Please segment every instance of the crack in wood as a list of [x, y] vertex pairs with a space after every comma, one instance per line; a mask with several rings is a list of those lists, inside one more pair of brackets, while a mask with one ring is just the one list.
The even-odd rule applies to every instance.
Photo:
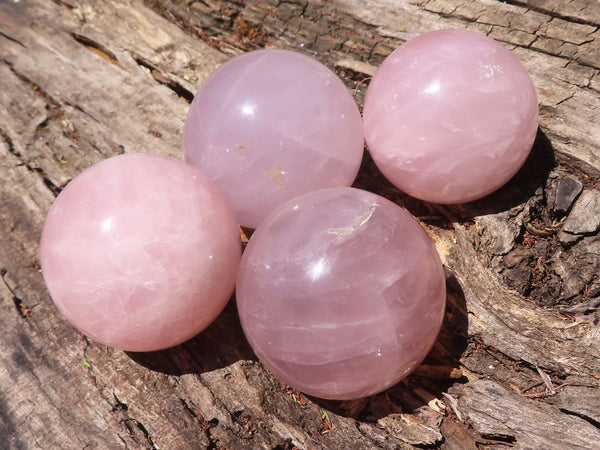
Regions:
[[132, 52], [130, 53], [135, 62], [141, 67], [147, 69], [154, 80], [173, 91], [178, 97], [188, 103], [193, 102], [194, 94], [184, 87], [178, 82], [172, 78], [166, 75], [147, 59]]
[[78, 33], [72, 32], [71, 35], [75, 41], [81, 44], [89, 50], [97, 54], [102, 58], [119, 67], [123, 68], [122, 64], [118, 60], [114, 53], [109, 50], [104, 46], [95, 41], [88, 37]]
[[209, 419], [211, 420], [206, 420], [202, 414], [198, 412], [193, 408], [185, 398], [179, 397], [180, 402], [183, 406], [184, 410], [188, 412], [192, 418], [200, 424], [201, 428], [205, 435], [209, 443], [208, 448], [212, 449], [216, 449], [218, 440], [210, 431], [219, 424], [219, 420], [215, 418]]
[[10, 41], [11, 41], [19, 45], [24, 48], [27, 48], [27, 46], [17, 39], [1, 31], [0, 32], [0, 36], [2, 36]]
[[60, 6], [68, 10], [70, 10], [74, 9], [74, 6], [69, 3], [62, 0], [51, 0], [51, 1]]
[[44, 170], [38, 167], [34, 167], [31, 163], [31, 161], [24, 158], [22, 154], [17, 150], [12, 140], [8, 134], [0, 127], [0, 138], [2, 138], [6, 144], [9, 152], [22, 162], [18, 165], [25, 167], [28, 171], [36, 174], [41, 177], [43, 182], [50, 191], [56, 196], [59, 194], [63, 187], [55, 185], [53, 181], [48, 177]]
[[482, 434], [481, 437], [487, 441], [481, 443], [485, 444], [483, 445], [488, 445], [500, 443], [505, 443], [513, 446], [517, 445], [517, 441], [515, 436], [507, 434], [496, 434], [491, 433], [487, 434]]
[[14, 143], [12, 139], [8, 134], [8, 133], [1, 128], [0, 129], [0, 137], [3, 139], [7, 146], [9, 153], [13, 154], [17, 158], [21, 159], [22, 155], [21, 154], [15, 147]]
[[17, 295], [13, 288], [9, 284], [5, 277], [7, 273], [7, 270], [3, 268], [4, 269], [0, 269], [0, 275], [6, 287], [12, 295], [12, 300], [16, 309], [20, 316], [24, 319], [28, 319], [32, 314], [32, 309], [37, 306], [37, 304], [30, 307], [26, 305], [23, 299]]
[[57, 109], [60, 108], [60, 103], [46, 92], [44, 89], [25, 75], [19, 72], [9, 60], [3, 59], [2, 62], [7, 65], [13, 74], [20, 80], [30, 87], [38, 95], [46, 100], [53, 109]]
[[599, 429], [600, 431], [600, 422], [591, 417], [590, 416], [580, 412], [574, 411], [572, 409], [566, 408], [562, 408], [562, 407], [558, 409], [565, 414], [581, 418], [593, 426]]
[[69, 106], [81, 112], [92, 119], [93, 120], [98, 123], [101, 123], [99, 119], [98, 119], [83, 108], [81, 105], [77, 104], [73, 104], [69, 102], [65, 102], [65, 105]]

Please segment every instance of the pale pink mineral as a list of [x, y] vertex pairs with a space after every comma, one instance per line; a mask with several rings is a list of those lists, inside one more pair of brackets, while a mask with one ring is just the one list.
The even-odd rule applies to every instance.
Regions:
[[480, 198], [494, 191], [507, 182], [519, 169], [527, 157], [535, 138], [538, 122], [538, 102], [533, 84], [525, 68], [512, 53], [496, 41], [478, 33], [462, 30], [443, 30], [424, 34], [408, 41], [387, 57], [375, 74], [368, 88], [364, 106], [365, 139], [370, 152], [379, 169], [394, 185], [414, 197], [437, 203], [461, 203]]
[[221, 66], [209, 77], [195, 97], [186, 120], [184, 143], [186, 160], [214, 180], [231, 204], [240, 223], [245, 226], [255, 228], [262, 219], [278, 205], [298, 195], [318, 188], [351, 185], [358, 171], [362, 157], [364, 144], [362, 122], [357, 106], [347, 88], [333, 72], [312, 58], [294, 52], [277, 49], [250, 52], [234, 58]]
[[70, 182], [57, 198], [47, 216], [42, 235], [40, 249], [42, 272], [53, 301], [67, 319], [86, 335], [99, 342], [125, 350], [148, 351], [170, 347], [189, 339], [207, 327], [223, 309], [233, 291], [241, 253], [239, 230], [232, 211], [214, 184], [196, 169], [180, 160], [149, 154], [128, 154], [105, 160], [87, 169]]
[[253, 235], [243, 255], [238, 278], [236, 296], [242, 326], [250, 344], [263, 364], [283, 381], [311, 395], [332, 399], [353, 399], [380, 392], [400, 381], [424, 359], [436, 339], [443, 318], [445, 303], [445, 276], [439, 257], [431, 240], [415, 219], [397, 205], [375, 194], [352, 188], [329, 188], [308, 193], [284, 204], [263, 221]]

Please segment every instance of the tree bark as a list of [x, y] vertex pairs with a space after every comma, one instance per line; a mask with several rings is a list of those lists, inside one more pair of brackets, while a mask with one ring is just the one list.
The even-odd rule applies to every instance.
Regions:
[[[269, 448], [273, 449], [362, 448], [600, 448], [600, 236], [600, 30], [600, 7], [596, 0], [513, 0], [373, 0], [293, 1], [71, 0], [0, 0], [0, 270], [0, 449], [70, 448]], [[182, 129], [191, 98], [208, 74], [234, 54], [271, 45], [306, 53], [332, 68], [346, 82], [360, 106], [373, 71], [392, 50], [418, 33], [449, 27], [473, 29], [501, 41], [525, 64], [538, 90], [542, 118], [537, 139], [526, 165], [504, 188], [480, 201], [453, 207], [424, 204], [401, 193], [382, 178], [367, 154], [355, 185], [388, 197], [415, 215], [434, 239], [448, 273], [448, 306], [443, 330], [427, 360], [405, 380], [382, 394], [352, 402], [335, 402], [309, 398], [278, 381], [260, 365], [245, 340], [232, 302], [209, 329], [179, 347], [155, 353], [126, 353], [87, 340], [59, 315], [44, 286], [38, 262], [38, 243], [45, 216], [55, 196], [81, 170], [102, 159], [125, 152], [154, 152], [181, 158]]]

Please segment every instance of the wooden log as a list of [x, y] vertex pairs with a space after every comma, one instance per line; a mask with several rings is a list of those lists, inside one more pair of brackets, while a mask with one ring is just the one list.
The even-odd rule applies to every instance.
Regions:
[[[600, 302], [600, 122], [600, 8], [595, 0], [514, 0], [403, 0], [263, 1], [101, 0], [0, 0], [0, 270], [0, 449], [43, 448], [287, 448], [600, 448], [600, 326], [597, 313]], [[380, 395], [352, 402], [331, 402], [306, 397], [264, 371], [243, 337], [233, 302], [209, 329], [177, 348], [151, 353], [125, 353], [89, 341], [67, 323], [55, 309], [44, 286], [38, 262], [38, 242], [44, 218], [56, 194], [80, 171], [101, 159], [125, 152], [152, 152], [181, 157], [181, 135], [189, 101], [208, 74], [234, 54], [270, 45], [304, 52], [334, 69], [350, 88], [360, 106], [374, 68], [398, 45], [421, 32], [450, 27], [473, 29], [497, 39], [513, 51], [527, 67], [538, 90], [541, 112], [540, 132], [525, 168], [505, 187], [485, 199], [466, 205], [446, 208], [409, 199], [383, 179], [367, 154], [356, 185], [386, 196], [411, 211], [432, 235], [448, 270], [448, 305], [445, 324], [433, 351], [412, 376]]]

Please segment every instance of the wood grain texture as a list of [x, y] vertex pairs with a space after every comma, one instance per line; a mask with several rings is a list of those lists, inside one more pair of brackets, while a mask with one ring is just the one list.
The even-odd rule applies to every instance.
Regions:
[[[446, 0], [219, 1], [147, 0], [0, 0], [0, 331], [0, 449], [208, 448], [329, 449], [412, 448], [600, 448], [600, 323], [600, 243], [596, 207], [600, 192], [600, 5], [597, 0], [462, 1]], [[152, 152], [181, 157], [181, 137], [189, 100], [210, 72], [233, 55], [270, 45], [291, 49], [313, 56], [339, 73], [361, 106], [368, 80], [379, 63], [398, 45], [419, 33], [447, 27], [474, 29], [497, 39], [513, 51], [527, 67], [538, 90], [541, 112], [540, 130], [532, 154], [523, 169], [504, 189], [468, 206], [444, 207], [421, 203], [402, 194], [385, 181], [367, 155], [355, 185], [380, 193], [405, 207], [419, 219], [435, 241], [448, 270], [448, 304], [444, 328], [428, 359], [407, 379], [380, 395], [352, 402], [332, 402], [309, 398], [281, 383], [262, 368], [243, 337], [233, 302], [206, 332], [178, 347], [155, 353], [124, 353], [89, 341], [65, 322], [53, 305], [44, 286], [38, 263], [38, 242], [44, 218], [56, 194], [80, 171], [101, 159], [125, 152]]]

